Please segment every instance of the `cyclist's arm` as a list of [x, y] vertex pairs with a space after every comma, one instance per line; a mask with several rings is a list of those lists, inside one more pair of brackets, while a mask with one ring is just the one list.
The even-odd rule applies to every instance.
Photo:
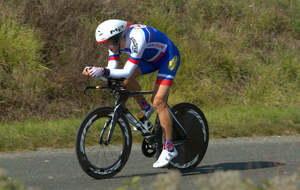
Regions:
[[109, 49], [109, 54], [107, 67], [105, 68], [112, 69], [116, 69], [118, 66], [120, 58], [120, 54], [118, 53], [114, 53], [110, 50]]
[[128, 60], [125, 65], [123, 69], [110, 69], [109, 73], [109, 77], [116, 78], [129, 78], [132, 74], [136, 68], [141, 59], [142, 56], [146, 45], [145, 36], [141, 29], [130, 33], [131, 44], [130, 47], [131, 53]]
[[123, 69], [110, 69], [109, 73], [109, 77], [116, 78], [129, 78], [132, 74], [133, 73], [137, 66], [137, 64], [135, 64], [129, 61], [127, 61]]

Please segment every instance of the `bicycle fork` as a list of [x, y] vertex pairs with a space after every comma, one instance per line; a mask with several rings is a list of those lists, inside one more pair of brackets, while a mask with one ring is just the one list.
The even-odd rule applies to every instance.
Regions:
[[[117, 122], [118, 117], [119, 119], [120, 105], [119, 105], [117, 106], [116, 106], [112, 115], [112, 118], [108, 118], [105, 123], [100, 135], [99, 144], [109, 145], [110, 143], [111, 138], [116, 124]], [[106, 142], [103, 138], [105, 133], [108, 128], [109, 126], [109, 130], [108, 135]]]

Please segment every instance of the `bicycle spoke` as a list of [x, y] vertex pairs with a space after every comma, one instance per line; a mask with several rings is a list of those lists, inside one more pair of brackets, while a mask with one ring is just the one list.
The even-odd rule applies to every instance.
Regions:
[[[111, 133], [110, 126], [112, 122], [112, 114], [110, 114], [114, 111], [110, 108], [99, 108], [90, 114], [81, 125], [77, 135], [77, 141], [76, 145], [77, 155], [82, 168], [90, 176], [98, 179], [102, 178], [106, 178], [115, 175], [124, 166], [128, 159], [131, 148], [131, 136], [130, 129], [128, 125], [124, 120], [120, 119], [116, 122], [113, 134]], [[104, 143], [108, 142], [108, 138], [110, 138], [110, 143]]]

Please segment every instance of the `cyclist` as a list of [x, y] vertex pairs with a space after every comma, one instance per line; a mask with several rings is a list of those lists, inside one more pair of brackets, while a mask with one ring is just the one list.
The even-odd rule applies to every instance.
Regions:
[[[158, 70], [158, 73], [154, 90], [151, 100], [153, 107], [149, 104], [143, 96], [137, 96], [135, 99], [141, 108], [146, 117], [149, 118], [153, 111], [157, 111], [163, 131], [163, 149], [158, 159], [153, 165], [154, 168], [164, 167], [175, 157], [179, 154], [173, 145], [172, 138], [172, 120], [170, 114], [166, 105], [171, 86], [180, 63], [180, 55], [178, 49], [168, 37], [157, 29], [146, 25], [132, 24], [126, 21], [115, 19], [111, 19], [103, 22], [97, 27], [95, 35], [97, 42], [103, 47], [107, 49], [109, 53], [107, 68], [99, 67], [87, 67], [83, 70], [82, 74], [98, 79], [102, 77], [119, 78], [127, 78], [124, 81], [124, 85], [128, 91], [140, 91], [141, 87], [136, 80], [138, 76], [154, 72]], [[120, 58], [120, 53], [124, 53], [130, 55], [123, 69], [117, 69]]]

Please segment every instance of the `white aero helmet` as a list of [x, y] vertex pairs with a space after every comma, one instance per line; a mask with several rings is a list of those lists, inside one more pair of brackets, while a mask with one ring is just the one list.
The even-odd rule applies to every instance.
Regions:
[[121, 38], [123, 33], [130, 25], [130, 23], [129, 22], [117, 19], [111, 19], [103, 22], [99, 25], [98, 26], [95, 33], [96, 40], [98, 43], [102, 43], [106, 42], [110, 39], [113, 39], [113, 43], [119, 43], [120, 38]]

